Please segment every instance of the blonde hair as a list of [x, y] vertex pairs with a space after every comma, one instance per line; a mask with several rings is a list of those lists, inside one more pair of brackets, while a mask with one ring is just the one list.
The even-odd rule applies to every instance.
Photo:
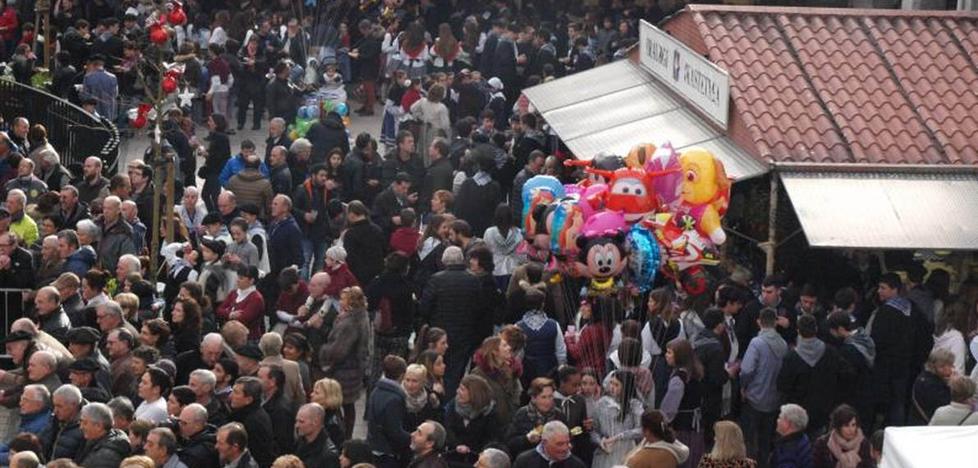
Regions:
[[294, 455], [288, 454], [284, 455], [277, 457], [271, 466], [273, 468], [306, 468], [304, 464], [301, 459]]
[[120, 305], [123, 311], [124, 318], [128, 319], [134, 316], [138, 309], [139, 305], [139, 299], [136, 294], [123, 292], [116, 295], [113, 299], [116, 302]]
[[746, 451], [742, 429], [736, 423], [729, 421], [720, 421], [714, 424], [715, 440], [715, 445], [709, 457], [715, 461], [720, 462], [731, 460], [738, 460], [746, 457]]
[[427, 381], [427, 368], [421, 364], [415, 363], [407, 366], [405, 373], [405, 375], [410, 374], [414, 374], [420, 376], [422, 380]]
[[314, 384], [313, 393], [314, 395], [317, 389], [326, 395], [325, 400], [321, 401], [312, 400], [314, 402], [320, 404], [326, 411], [339, 409], [342, 405], [343, 401], [342, 387], [337, 380], [329, 378], [322, 378]]
[[363, 290], [358, 286], [353, 286], [342, 289], [340, 296], [347, 295], [351, 310], [361, 310], [366, 308], [366, 299]]
[[123, 460], [120, 465], [120, 468], [156, 468], [156, 464], [152, 459], [147, 456], [140, 455], [138, 456], [131, 456]]

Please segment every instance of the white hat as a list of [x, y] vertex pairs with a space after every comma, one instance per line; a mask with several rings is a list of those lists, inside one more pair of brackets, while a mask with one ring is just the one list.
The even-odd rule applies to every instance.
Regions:
[[497, 77], [493, 77], [488, 80], [488, 85], [494, 89], [495, 90], [500, 91], [504, 89], [504, 86], [501, 80]]

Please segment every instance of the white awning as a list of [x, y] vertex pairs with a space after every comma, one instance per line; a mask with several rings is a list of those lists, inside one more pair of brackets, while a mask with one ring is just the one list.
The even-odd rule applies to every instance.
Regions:
[[781, 179], [810, 245], [814, 247], [950, 250], [978, 250], [978, 174], [872, 172], [824, 172], [781, 172]]
[[750, 178], [767, 172], [767, 167], [740, 148], [689, 108], [687, 104], [673, 96], [667, 88], [638, 66], [626, 60], [622, 60], [527, 89], [523, 92], [576, 157], [586, 160], [601, 152], [624, 155], [634, 146], [641, 143], [661, 143], [669, 140], [677, 150], [692, 147], [702, 147], [711, 151], [724, 162], [727, 174], [735, 180]]

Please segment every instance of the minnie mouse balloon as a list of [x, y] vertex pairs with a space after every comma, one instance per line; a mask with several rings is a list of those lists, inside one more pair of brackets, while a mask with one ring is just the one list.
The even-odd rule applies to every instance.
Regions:
[[628, 230], [628, 226], [625, 220], [624, 214], [620, 212], [606, 210], [595, 214], [587, 219], [582, 230], [582, 234], [587, 237], [595, 237], [609, 235], [619, 232], [623, 233]]

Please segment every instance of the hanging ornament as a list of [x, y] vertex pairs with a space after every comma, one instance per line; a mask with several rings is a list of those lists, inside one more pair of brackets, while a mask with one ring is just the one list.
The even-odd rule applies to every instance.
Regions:
[[171, 76], [166, 76], [163, 80], [161, 84], [162, 89], [165, 94], [170, 94], [176, 91], [178, 84], [177, 80]]
[[151, 42], [158, 45], [165, 43], [168, 39], [168, 34], [163, 26], [159, 24], [157, 24], [150, 27], [149, 32], [149, 38]]
[[147, 123], [147, 120], [146, 116], [142, 115], [138, 115], [132, 122], [132, 126], [137, 129], [141, 129], [145, 127]]
[[179, 107], [184, 108], [188, 108], [192, 107], [192, 99], [196, 96], [189, 87], [184, 87], [186, 88], [181, 89], [177, 96], [179, 100]]
[[167, 19], [169, 23], [175, 26], [183, 25], [186, 21], [187, 17], [183, 9], [177, 6], [167, 15]]

